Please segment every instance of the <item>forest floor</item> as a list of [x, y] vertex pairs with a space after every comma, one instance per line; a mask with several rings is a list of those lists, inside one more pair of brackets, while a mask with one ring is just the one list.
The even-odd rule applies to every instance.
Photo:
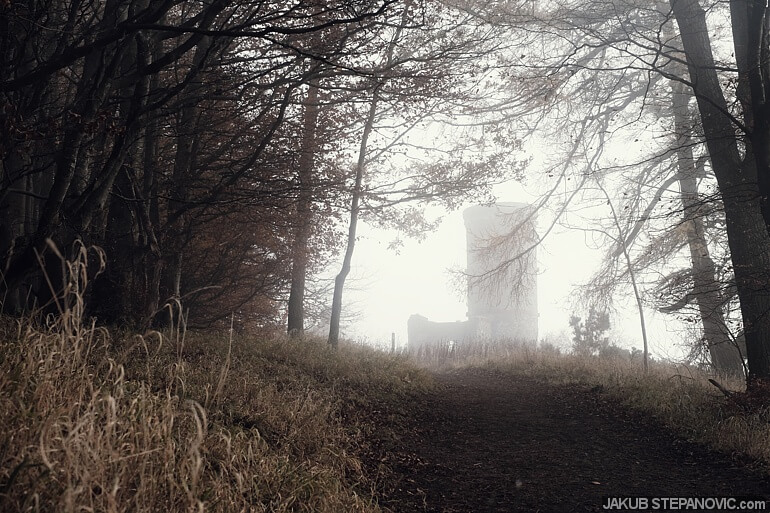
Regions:
[[607, 496], [660, 497], [748, 497], [770, 499], [770, 477], [766, 470], [748, 460], [717, 453], [702, 446], [679, 438], [653, 419], [623, 406], [605, 396], [603, 390], [582, 385], [557, 385], [489, 369], [469, 368], [436, 374], [441, 388], [426, 405], [421, 405], [380, 445], [381, 455], [395, 472], [389, 489], [379, 503], [397, 513], [422, 512], [464, 513], [501, 512], [567, 512], [602, 511]]

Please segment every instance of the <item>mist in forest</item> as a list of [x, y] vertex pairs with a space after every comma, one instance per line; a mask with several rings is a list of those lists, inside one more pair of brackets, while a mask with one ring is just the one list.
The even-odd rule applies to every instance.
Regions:
[[[293, 336], [324, 332], [333, 348], [344, 336], [382, 339], [384, 333], [402, 333], [407, 308], [462, 321], [462, 289], [450, 271], [464, 268], [452, 235], [452, 216], [468, 207], [510, 201], [527, 203], [537, 213], [541, 338], [564, 339], [564, 320], [598, 312], [611, 318], [621, 344], [641, 345], [660, 354], [685, 353], [690, 361], [763, 379], [770, 375], [770, 305], [766, 298], [770, 236], [770, 158], [763, 92], [768, 76], [757, 57], [769, 52], [754, 6], [685, 1], [651, 6], [626, 2], [400, 2], [392, 0], [291, 5], [229, 2], [180, 7], [127, 0], [103, 4], [55, 3], [34, 8], [14, 2], [2, 9], [0, 105], [2, 312], [15, 316], [56, 314], [68, 284], [67, 263], [88, 256], [84, 310], [99, 323], [137, 329], [162, 328], [183, 317], [191, 328], [283, 331]], [[390, 274], [390, 288], [376, 285]], [[397, 283], [415, 273], [410, 285]]]

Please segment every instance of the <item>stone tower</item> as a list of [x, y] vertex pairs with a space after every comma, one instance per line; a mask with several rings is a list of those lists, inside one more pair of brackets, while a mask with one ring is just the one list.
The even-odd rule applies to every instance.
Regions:
[[533, 207], [522, 203], [498, 203], [488, 206], [475, 206], [467, 209], [463, 212], [466, 230], [468, 287], [467, 291], [468, 321], [445, 323], [431, 321], [421, 315], [411, 315], [408, 324], [409, 347], [414, 349], [426, 344], [441, 342], [487, 341], [536, 342], [538, 335], [538, 322], [536, 277], [537, 271], [535, 250], [537, 239]]
[[463, 212], [466, 230], [468, 289], [468, 318], [475, 331], [477, 338], [526, 342], [536, 342], [538, 334], [536, 242], [535, 215], [532, 206], [522, 203], [498, 203], [488, 206], [473, 206]]

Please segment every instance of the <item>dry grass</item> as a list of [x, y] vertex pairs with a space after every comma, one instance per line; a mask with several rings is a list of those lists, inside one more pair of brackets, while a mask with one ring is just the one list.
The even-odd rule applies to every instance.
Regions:
[[[684, 437], [707, 444], [723, 452], [747, 455], [752, 458], [770, 464], [770, 407], [743, 409], [739, 395], [734, 399], [727, 398], [707, 380], [716, 377], [694, 367], [662, 362], [651, 362], [649, 373], [643, 372], [641, 359], [584, 357], [539, 349], [523, 344], [471, 344], [457, 347], [451, 352], [441, 347], [423, 351], [416, 360], [424, 366], [434, 369], [443, 369], [470, 366], [488, 366], [505, 373], [530, 376], [553, 383], [584, 385], [588, 387], [601, 387], [602, 393], [627, 406], [644, 412], [662, 421]], [[736, 392], [746, 390], [743, 381], [715, 378], [729, 389]]]
[[160, 334], [115, 339], [99, 328], [66, 327], [59, 321], [44, 329], [6, 320], [0, 335], [0, 413], [0, 511], [224, 511], [304, 511], [325, 512], [380, 511], [372, 499], [374, 482], [363, 469], [359, 455], [366, 451], [367, 433], [378, 428], [367, 415], [399, 404], [431, 384], [427, 377], [402, 359], [351, 346], [331, 353], [321, 341], [291, 341], [279, 338], [261, 340], [197, 334], [173, 341]]
[[[45, 325], [0, 318], [0, 511], [105, 512], [269, 511], [274, 512], [380, 512], [373, 495], [377, 476], [363, 467], [361, 456], [367, 453], [368, 434], [379, 428], [374, 419], [432, 386], [429, 378], [402, 358], [348, 345], [333, 353], [317, 340], [290, 341], [279, 337], [255, 339], [224, 334], [185, 333], [181, 330], [141, 335], [115, 335], [82, 321], [81, 284], [71, 287], [69, 301], [62, 301], [60, 315]], [[74, 268], [73, 283], [80, 279]]]

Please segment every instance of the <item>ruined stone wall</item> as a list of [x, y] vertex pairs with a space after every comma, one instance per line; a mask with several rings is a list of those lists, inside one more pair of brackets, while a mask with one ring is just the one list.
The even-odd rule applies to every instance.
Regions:
[[429, 320], [423, 316], [415, 314], [411, 316], [408, 321], [408, 339], [410, 347], [428, 344], [438, 342], [463, 342], [468, 341], [473, 337], [475, 332], [469, 321], [443, 322], [434, 322]]

